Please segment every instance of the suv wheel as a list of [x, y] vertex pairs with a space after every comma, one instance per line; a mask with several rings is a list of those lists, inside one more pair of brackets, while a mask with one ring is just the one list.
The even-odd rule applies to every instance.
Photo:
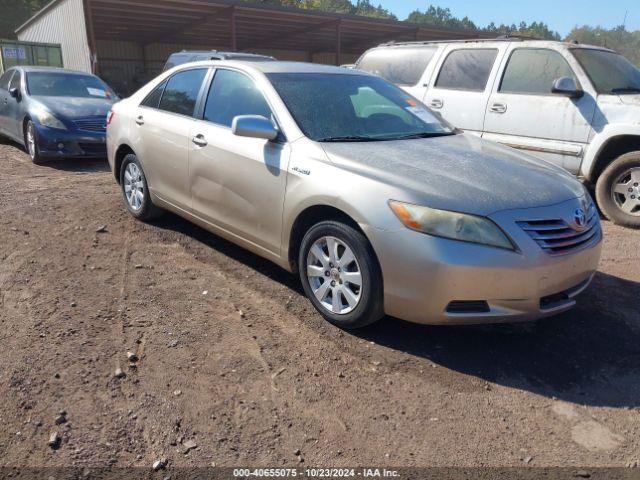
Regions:
[[596, 195], [599, 206], [603, 212], [613, 223], [623, 226], [635, 228], [640, 228], [640, 152], [631, 152], [617, 158], [606, 168], [599, 178], [596, 185]]
[[120, 182], [123, 198], [128, 211], [136, 218], [142, 220], [149, 220], [158, 216], [162, 213], [161, 209], [153, 204], [149, 192], [145, 175], [142, 167], [135, 154], [127, 154], [123, 160], [120, 172]]
[[370, 244], [363, 234], [348, 225], [334, 221], [324, 221], [315, 225], [307, 232], [302, 241], [298, 261], [300, 278], [305, 292], [318, 312], [327, 320], [338, 327], [346, 329], [355, 329], [374, 323], [384, 315], [383, 306], [383, 288], [381, 272]]

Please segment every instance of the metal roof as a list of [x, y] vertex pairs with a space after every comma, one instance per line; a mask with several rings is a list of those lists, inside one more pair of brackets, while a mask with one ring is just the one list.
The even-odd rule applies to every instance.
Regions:
[[[235, 0], [83, 0], [87, 18], [97, 40], [128, 40], [143, 44], [162, 43], [227, 46], [232, 50], [259, 49], [303, 50], [310, 52], [332, 51], [337, 50], [337, 43], [341, 52], [358, 53], [386, 41], [423, 41], [443, 39], [459, 39], [485, 37], [481, 32], [429, 26], [391, 20], [310, 10], [253, 4]], [[57, 5], [62, 0], [54, 0], [17, 29], [17, 34]]]

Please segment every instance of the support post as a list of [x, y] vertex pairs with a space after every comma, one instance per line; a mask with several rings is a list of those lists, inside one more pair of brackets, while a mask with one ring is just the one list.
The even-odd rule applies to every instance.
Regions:
[[96, 74], [100, 73], [99, 72], [94, 27], [93, 22], [93, 18], [91, 8], [91, 0], [83, 0], [83, 4], [87, 37], [88, 44], [90, 53], [91, 73]]
[[342, 39], [341, 35], [342, 31], [342, 22], [338, 21], [336, 25], [336, 63], [339, 67], [342, 63]]
[[230, 14], [230, 45], [231, 51], [237, 51], [237, 40], [236, 17], [236, 12], [235, 7], [232, 6]]

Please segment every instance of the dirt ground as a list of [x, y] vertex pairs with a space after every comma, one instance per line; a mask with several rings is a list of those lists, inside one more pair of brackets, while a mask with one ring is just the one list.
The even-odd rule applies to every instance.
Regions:
[[[460, 327], [418, 326], [390, 318], [356, 333], [345, 333], [325, 323], [306, 300], [296, 279], [269, 263], [170, 214], [152, 225], [134, 221], [126, 212], [106, 162], [74, 160], [34, 166], [16, 145], [0, 145], [0, 466], [149, 466], [164, 456], [172, 466], [458, 466], [634, 466], [640, 457], [640, 233], [604, 223], [605, 243], [600, 271], [575, 310], [556, 318], [518, 326]], [[62, 439], [57, 451], [47, 445], [52, 431]], [[139, 359], [130, 367], [126, 352], [134, 352]], [[113, 376], [119, 367], [125, 377]]]

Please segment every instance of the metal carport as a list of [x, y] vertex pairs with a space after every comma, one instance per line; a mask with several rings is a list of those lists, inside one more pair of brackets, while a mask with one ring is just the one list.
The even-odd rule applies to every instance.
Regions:
[[[48, 35], [53, 39], [47, 40], [46, 28], [56, 28], [56, 22], [46, 22], [46, 17], [62, 3], [78, 2], [83, 12], [85, 30], [90, 69], [112, 82], [124, 82], [126, 91], [134, 88], [160, 70], [163, 63], [171, 52], [183, 49], [213, 49], [256, 52], [270, 54], [282, 59], [340, 64], [353, 62], [365, 50], [382, 42], [475, 38], [483, 35], [476, 31], [440, 28], [390, 20], [247, 3], [234, 0], [55, 0], [16, 31], [20, 39], [61, 43], [60, 35]], [[68, 14], [59, 18], [61, 22], [67, 21]]]

